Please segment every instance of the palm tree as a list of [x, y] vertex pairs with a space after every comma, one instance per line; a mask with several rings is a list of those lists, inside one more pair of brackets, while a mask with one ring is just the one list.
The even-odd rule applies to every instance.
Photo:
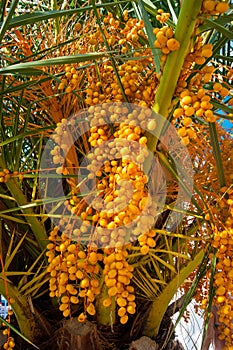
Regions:
[[[7, 338], [3, 349], [42, 347], [97, 349], [125, 349], [144, 334], [143, 342], [163, 349], [183, 348], [174, 338], [174, 326], [170, 317], [179, 311], [179, 321], [191, 299], [195, 299], [197, 309], [204, 308], [207, 326], [212, 304], [218, 308], [220, 337], [228, 350], [232, 346], [230, 321], [232, 312], [231, 298], [233, 276], [231, 270], [232, 238], [232, 143], [230, 131], [222, 127], [223, 120], [232, 120], [232, 103], [230, 85], [232, 81], [231, 54], [231, 7], [226, 2], [201, 0], [165, 1], [154, 1], [87, 3], [83, 2], [30, 4], [16, 1], [1, 4], [1, 20], [0, 39], [1, 43], [0, 142], [0, 222], [1, 256], [0, 293], [7, 299], [10, 306], [3, 332]], [[183, 296], [173, 303], [178, 290]], [[82, 336], [72, 337], [72, 331]]]

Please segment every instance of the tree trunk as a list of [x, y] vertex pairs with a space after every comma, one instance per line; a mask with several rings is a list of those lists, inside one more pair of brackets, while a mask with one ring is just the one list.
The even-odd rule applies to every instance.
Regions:
[[148, 309], [148, 303], [145, 303], [138, 311], [137, 316], [133, 319], [130, 327], [124, 326], [119, 328], [118, 326], [109, 327], [105, 326], [98, 329], [94, 322], [86, 321], [82, 323], [78, 322], [76, 316], [72, 319], [63, 321], [61, 328], [59, 328], [49, 340], [44, 343], [39, 345], [39, 348], [45, 350], [149, 350], [184, 350], [183, 346], [175, 339], [175, 335], [173, 332], [172, 334], [173, 326], [171, 319], [172, 314], [178, 310], [173, 309], [171, 314], [171, 308], [168, 308], [160, 327], [157, 337], [154, 340], [142, 335], [143, 324], [144, 320], [145, 309]]

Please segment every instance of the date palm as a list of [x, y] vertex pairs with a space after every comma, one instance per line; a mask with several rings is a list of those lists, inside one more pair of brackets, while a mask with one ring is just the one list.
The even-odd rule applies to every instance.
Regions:
[[[230, 86], [232, 78], [230, 37], [232, 12], [226, 2], [202, 1], [139, 1], [132, 3], [125, 1], [102, 4], [78, 2], [60, 4], [55, 2], [32, 5], [13, 1], [9, 9], [5, 1], [1, 6], [1, 73], [0, 114], [1, 121], [0, 160], [0, 210], [1, 266], [0, 291], [12, 306], [4, 333], [9, 336], [5, 348], [13, 348], [14, 342], [10, 337], [10, 328], [34, 347], [43, 343], [60, 326], [57, 321], [69, 316], [98, 325], [102, 346], [123, 348], [143, 334], [156, 340], [160, 347], [181, 346], [173, 341], [171, 315], [179, 311], [181, 317], [190, 301], [195, 298], [197, 307], [205, 308], [207, 325], [212, 303], [219, 308], [222, 327], [229, 330], [220, 332], [230, 350], [230, 327], [226, 322], [232, 313], [228, 295], [232, 290], [231, 269], [232, 177], [231, 135], [226, 122], [232, 119], [232, 103]], [[116, 164], [128, 174], [130, 181], [134, 173], [140, 178], [135, 191], [147, 198], [150, 185], [161, 195], [165, 192], [165, 201], [152, 216], [149, 211], [147, 219], [156, 215], [156, 222], [145, 232], [139, 232], [133, 242], [128, 239], [122, 247], [90, 245], [86, 234], [77, 226], [77, 237], [73, 232], [80, 220], [91, 229], [111, 223], [85, 204], [91, 198], [97, 199], [102, 189], [106, 202], [113, 201], [109, 179]], [[88, 109], [89, 117], [99, 103], [105, 114], [108, 103], [120, 108], [133, 104], [140, 115], [145, 109], [153, 113], [141, 124], [135, 119], [137, 129], [131, 138], [150, 150], [143, 161], [143, 170], [151, 179], [145, 178], [136, 166], [118, 160], [100, 170], [89, 167], [89, 179], [82, 167], [93, 147], [99, 147], [103, 141], [124, 135], [128, 121], [121, 109], [117, 120], [110, 119], [109, 125], [95, 127], [94, 118], [87, 120], [84, 108]], [[77, 181], [90, 183], [96, 171], [98, 180], [98, 191], [81, 192]], [[82, 135], [72, 144], [65, 135], [70, 129], [73, 137], [77, 131]], [[116, 275], [125, 289], [119, 292], [112, 284]], [[185, 297], [171, 304], [177, 291], [185, 292]], [[116, 263], [120, 253], [123, 264], [117, 273]], [[141, 198], [129, 207], [137, 212]], [[156, 179], [152, 168], [153, 158], [157, 165]], [[71, 224], [72, 237], [66, 234]], [[62, 153], [67, 147], [69, 151], [64, 158]], [[120, 270], [124, 270], [127, 278], [121, 276]], [[138, 184], [145, 179], [145, 187]]]

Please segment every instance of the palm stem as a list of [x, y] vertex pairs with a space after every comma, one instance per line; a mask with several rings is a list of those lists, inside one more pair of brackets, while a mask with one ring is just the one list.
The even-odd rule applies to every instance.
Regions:
[[[182, 68], [183, 64], [189, 48], [190, 43], [194, 30], [198, 14], [201, 8], [202, 0], [183, 0], [175, 32], [175, 39], [179, 41], [180, 45], [179, 50], [170, 53], [167, 58], [156, 95], [154, 104], [152, 108], [154, 112], [160, 114], [167, 119], [168, 119], [171, 104], [174, 94], [175, 90]], [[152, 134], [148, 133], [147, 137], [148, 139], [148, 146], [152, 153], [155, 152], [157, 144], [159, 138], [155, 138]], [[163, 124], [161, 122], [160, 125], [157, 125], [158, 130], [157, 135], [161, 134], [163, 128]]]
[[[44, 227], [39, 220], [35, 217], [26, 214], [33, 214], [33, 213], [32, 209], [28, 208], [24, 209], [21, 209], [32, 231], [41, 250], [44, 251], [46, 247], [48, 242], [47, 241], [48, 239], [46, 231]], [[19, 187], [15, 179], [12, 178], [6, 183], [7, 187], [11, 194], [11, 195], [16, 201], [19, 207], [27, 204], [27, 201], [25, 196]]]
[[148, 317], [145, 326], [144, 331], [144, 335], [154, 338], [158, 333], [161, 322], [169, 304], [179, 287], [184, 283], [185, 279], [189, 276], [192, 271], [194, 271], [201, 262], [204, 256], [204, 252], [202, 249], [195, 257], [195, 258], [188, 263], [171, 281], [165, 288], [156, 300], [154, 301]]
[[99, 325], [106, 326], [111, 326], [115, 323], [116, 313], [116, 303], [113, 297], [112, 300], [112, 304], [108, 307], [104, 307], [103, 302], [104, 300], [109, 297], [108, 294], [108, 289], [107, 287], [103, 282], [100, 295], [98, 295], [96, 299], [97, 313], [97, 322]]
[[0, 294], [2, 294], [8, 301], [9, 299], [9, 295], [12, 300], [14, 300], [11, 304], [11, 306], [14, 312], [21, 332], [28, 340], [33, 341], [35, 340], [35, 337], [38, 332], [39, 328], [36, 333], [37, 326], [32, 313], [31, 313], [29, 305], [27, 301], [27, 298], [21, 295], [17, 288], [10, 283], [7, 282], [1, 279], [0, 280]]

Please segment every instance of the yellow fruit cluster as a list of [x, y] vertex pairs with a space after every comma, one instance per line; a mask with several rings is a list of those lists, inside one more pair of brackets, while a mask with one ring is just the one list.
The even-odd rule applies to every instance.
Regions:
[[[11, 335], [11, 331], [9, 327], [8, 326], [7, 328], [5, 323], [2, 323], [2, 327], [4, 327], [3, 331], [2, 332], [4, 336], [7, 336], [7, 340], [3, 345], [3, 349], [10, 350], [15, 348], [15, 341], [13, 337]], [[13, 312], [10, 308], [10, 306], [8, 306], [8, 311], [6, 319], [7, 322], [10, 323], [11, 319], [12, 314], [13, 316]], [[10, 298], [9, 303], [12, 300], [13, 303], [13, 299]]]
[[95, 295], [100, 294], [99, 281], [95, 277], [99, 272], [98, 262], [102, 260], [103, 256], [95, 250], [90, 249], [86, 252], [80, 249], [80, 244], [76, 242], [72, 242], [63, 232], [60, 237], [58, 234], [60, 228], [56, 227], [52, 230], [48, 239], [52, 242], [47, 245], [48, 250], [46, 254], [48, 258], [49, 265], [47, 269], [50, 274], [50, 296], [59, 298], [60, 302], [60, 311], [62, 311], [64, 317], [70, 316], [72, 311], [72, 304], [78, 304], [81, 297], [85, 302], [85, 311], [92, 315], [95, 314], [93, 301], [95, 300]]
[[141, 254], [145, 255], [149, 252], [150, 248], [154, 248], [156, 244], [155, 239], [154, 241], [155, 234], [156, 234], [154, 230], [149, 230], [149, 231], [139, 236], [138, 239], [139, 243], [141, 247]]
[[192, 119], [191, 117], [195, 115], [199, 117], [203, 117], [207, 122], [213, 122], [217, 119], [214, 115], [212, 110], [213, 106], [211, 103], [211, 98], [206, 92], [203, 88], [201, 88], [195, 92], [188, 89], [184, 89], [179, 95], [180, 103], [180, 107], [175, 109], [173, 115], [175, 119], [180, 119], [183, 125], [181, 127], [181, 123], [179, 123], [180, 126], [178, 130], [178, 134], [182, 137], [182, 140], [185, 145], [189, 144], [190, 139], [196, 139], [196, 133], [194, 128], [192, 128]]
[[220, 334], [219, 338], [225, 341], [225, 347], [222, 349], [227, 350], [232, 345], [233, 333], [232, 319], [233, 317], [233, 265], [232, 261], [233, 253], [233, 195], [233, 189], [222, 188], [222, 193], [224, 192], [228, 198], [224, 198], [219, 202], [220, 212], [216, 215], [221, 215], [221, 217], [226, 217], [225, 229], [219, 229], [216, 227], [213, 239], [212, 246], [217, 249], [216, 256], [217, 257], [216, 272], [214, 278], [214, 284], [216, 289], [215, 294], [215, 303], [218, 307], [218, 311], [220, 326], [219, 325]]
[[19, 180], [23, 180], [24, 176], [24, 174], [22, 173], [17, 172], [17, 171], [12, 172], [11, 173], [9, 169], [2, 169], [0, 172], [0, 183], [6, 183], [11, 178], [18, 178]]
[[208, 0], [204, 0], [202, 4], [202, 12], [208, 15], [216, 15], [221, 14], [225, 12], [229, 9], [229, 7], [228, 3], [224, 1]]
[[[63, 118], [57, 125], [52, 136], [53, 139], [56, 144], [56, 146], [52, 149], [50, 153], [53, 157], [53, 163], [56, 165], [60, 164], [63, 165], [65, 161], [64, 154], [65, 153], [69, 150], [70, 145], [69, 140], [69, 135], [67, 129], [67, 120]], [[65, 169], [61, 166], [56, 168], [56, 172], [59, 174], [64, 173]]]
[[[128, 319], [128, 314], [134, 314], [136, 306], [133, 293], [133, 287], [129, 286], [133, 270], [126, 260], [128, 254], [126, 249], [130, 248], [130, 242], [138, 240], [142, 254], [147, 254], [150, 248], [155, 246], [154, 231], [150, 230], [154, 225], [154, 221], [157, 214], [157, 204], [153, 201], [146, 188], [148, 181], [147, 176], [143, 174], [142, 166], [148, 153], [146, 146], [147, 140], [145, 133], [145, 129], [152, 131], [156, 128], [156, 123], [150, 110], [142, 108], [132, 111], [123, 104], [101, 104], [88, 107], [88, 116], [90, 123], [90, 131], [89, 142], [94, 149], [93, 153], [88, 153], [87, 158], [91, 163], [86, 167], [89, 171], [88, 179], [97, 178], [96, 188], [100, 192], [92, 201], [90, 205], [86, 205], [84, 201], [78, 197], [78, 190], [73, 190], [73, 196], [65, 203], [73, 218], [81, 218], [79, 227], [73, 228], [72, 221], [62, 218], [59, 225], [50, 234], [47, 254], [49, 265], [48, 270], [50, 274], [50, 296], [60, 298], [60, 309], [65, 317], [70, 316], [72, 311], [72, 304], [78, 303], [80, 298], [84, 298], [84, 312], [79, 315], [78, 320], [83, 322], [88, 314], [95, 315], [94, 297], [100, 293], [98, 281], [90, 276], [99, 274], [98, 262], [103, 259], [102, 250], [108, 255], [104, 258], [105, 283], [109, 290], [109, 299], [114, 296], [119, 307], [118, 313], [121, 323], [126, 323]], [[67, 121], [63, 120], [57, 127], [53, 138], [57, 145], [51, 152], [54, 162], [59, 165], [65, 160], [61, 153], [64, 134], [67, 126]], [[84, 235], [88, 236], [92, 246], [87, 253], [80, 249], [80, 241]], [[106, 115], [114, 130], [105, 120]], [[109, 300], [105, 300], [104, 305], [109, 306]], [[103, 247], [99, 254], [96, 247]], [[61, 166], [59, 172], [65, 172]], [[100, 198], [102, 204], [98, 206]], [[61, 227], [62, 234], [58, 231]], [[111, 153], [112, 159], [108, 159]], [[110, 264], [111, 259], [115, 260]]]
[[[129, 60], [125, 64], [119, 65], [118, 69], [119, 79], [115, 76], [113, 66], [111, 62], [100, 67], [102, 73], [101, 76], [101, 82], [96, 79], [95, 83], [93, 82], [95, 75], [95, 71], [90, 78], [90, 82], [88, 82], [88, 88], [84, 90], [86, 94], [85, 103], [91, 106], [107, 102], [118, 102], [125, 101], [130, 102], [145, 101], [146, 105], [150, 105], [154, 95], [154, 89], [157, 83], [155, 73], [150, 70], [147, 66], [150, 61], [149, 59], [136, 60], [138, 61]], [[135, 58], [141, 55], [136, 53], [134, 53]], [[146, 57], [146, 52], [144, 52], [144, 53]]]
[[[220, 96], [220, 98], [228, 96], [230, 93], [228, 89], [229, 88], [224, 87], [220, 82], [217, 82], [213, 84], [213, 92], [218, 93], [216, 94]], [[231, 102], [232, 103], [231, 101], [230, 103], [231, 99], [228, 103], [229, 103], [229, 106]]]
[[[93, 200], [92, 204], [97, 210], [93, 216], [92, 221], [96, 222], [96, 231], [100, 237], [100, 243], [114, 247], [119, 244], [124, 245], [124, 236], [127, 236], [127, 229], [125, 226], [130, 225], [135, 219], [135, 225], [131, 229], [131, 235], [139, 236], [142, 229], [142, 221], [146, 231], [153, 226], [153, 217], [148, 217], [140, 216], [146, 205], [149, 213], [156, 213], [156, 206], [148, 196], [145, 186], [148, 180], [140, 168], [140, 163], [142, 165], [148, 153], [146, 147], [147, 139], [144, 135], [143, 126], [152, 131], [156, 126], [154, 119], [148, 114], [148, 110], [141, 109], [141, 114], [137, 111], [129, 112], [126, 107], [121, 107], [118, 105], [109, 107], [108, 114], [110, 121], [114, 122], [122, 118], [122, 113], [126, 114], [124, 122], [115, 127], [114, 137], [110, 143], [104, 143], [105, 139], [109, 136], [110, 131], [108, 126], [99, 128], [92, 126], [90, 130], [91, 134], [89, 140], [91, 144], [96, 146], [94, 152], [87, 156], [91, 163], [86, 167], [90, 171], [89, 178], [94, 178], [97, 173], [98, 178], [97, 189], [102, 192]], [[102, 118], [103, 112], [107, 112], [100, 106], [88, 108], [91, 113], [91, 125], [102, 122]], [[98, 205], [99, 197], [103, 198], [105, 210], [98, 210]], [[104, 233], [104, 229], [112, 229], [111, 233]], [[103, 160], [108, 159], [110, 153], [114, 160]], [[129, 145], [132, 149], [129, 155]], [[140, 153], [138, 150], [138, 144], [140, 148]], [[131, 141], [136, 141], [133, 145]], [[129, 157], [134, 159], [129, 161]]]
[[204, 64], [208, 58], [212, 56], [212, 51], [213, 47], [212, 44], [205, 44], [203, 43], [203, 39], [201, 36], [197, 35], [195, 39], [194, 43], [186, 57], [185, 60], [183, 67], [183, 72], [180, 74], [190, 74], [190, 69], [192, 69], [193, 68], [195, 64], [200, 65]]
[[157, 13], [159, 14], [156, 15], [156, 19], [161, 23], [164, 24], [164, 22], [165, 22], [169, 19], [170, 15], [170, 13], [167, 13], [162, 10], [163, 9], [158, 9]]
[[[207, 83], [212, 83], [214, 80], [215, 79], [214, 68], [212, 65], [208, 65], [203, 69], [198, 72], [190, 81], [190, 88], [192, 89], [203, 88], [203, 85]], [[206, 91], [207, 94], [207, 92], [211, 93], [212, 91], [210, 90], [208, 91]]]
[[58, 86], [58, 90], [65, 90], [66, 93], [70, 93], [70, 92], [78, 90], [80, 87], [80, 80], [81, 76], [74, 65], [66, 65], [65, 70], [65, 77], [61, 79], [61, 81], [59, 85]]
[[125, 249], [115, 249], [113, 252], [104, 258], [104, 269], [103, 273], [105, 277], [105, 283], [108, 289], [108, 297], [103, 302], [104, 307], [109, 307], [112, 303], [114, 298], [116, 302], [118, 309], [117, 313], [120, 318], [120, 323], [123, 324], [127, 323], [128, 319], [128, 314], [134, 314], [136, 311], [136, 305], [135, 301], [134, 288], [130, 285], [130, 281], [133, 276], [133, 268], [126, 260], [128, 254]]
[[[185, 145], [189, 144], [191, 139], [195, 139], [197, 135], [193, 121], [195, 117], [202, 118], [207, 122], [216, 122], [216, 117], [213, 111], [213, 105], [211, 102], [211, 98], [214, 94], [217, 99], [222, 99], [230, 94], [227, 84], [214, 81], [217, 79], [217, 72], [215, 75], [215, 66], [209, 65], [195, 74], [188, 83], [185, 81], [187, 76], [190, 74], [197, 57], [205, 57], [203, 56], [196, 56], [195, 49], [194, 52], [187, 55], [180, 78], [177, 85], [176, 94], [179, 99], [179, 106], [174, 110], [173, 115], [175, 120], [179, 120], [179, 128], [178, 133], [182, 138]], [[209, 47], [205, 45], [201, 47], [202, 42], [198, 40], [198, 47], [196, 46], [197, 51], [201, 52], [201, 49], [209, 51]], [[208, 90], [203, 86], [208, 82]], [[203, 54], [207, 57], [207, 53]]]
[[5, 181], [5, 183], [9, 180], [11, 175], [10, 176], [10, 171], [7, 169], [2, 169], [4, 170], [0, 171], [0, 183], [4, 183]]
[[[152, 70], [150, 70], [147, 66], [150, 60], [145, 60], [141, 62], [137, 62], [130, 60], [123, 64], [119, 68], [119, 74], [122, 86], [123, 86], [124, 92], [129, 102], [145, 101], [149, 106], [154, 96], [153, 92], [156, 85], [157, 81], [156, 77]], [[137, 52], [134, 57], [140, 56]]]
[[[126, 38], [127, 42], [133, 43], [133, 44], [137, 43], [140, 37], [145, 37], [145, 35], [142, 29], [144, 28], [144, 23], [142, 20], [138, 20], [135, 18], [129, 18], [126, 23], [124, 27], [121, 32], [121, 33], [123, 36], [123, 38]], [[122, 44], [122, 42], [119, 42], [119, 44]], [[126, 41], [123, 42], [126, 43]]]
[[[102, 92], [102, 83], [98, 81], [96, 82], [94, 84], [94, 82], [89, 85], [87, 89], [85, 89], [86, 95], [85, 101], [86, 105], [93, 105], [103, 103], [105, 99], [105, 95]], [[109, 66], [106, 67], [106, 72], [109, 71], [111, 72], [112, 71], [112, 67], [111, 66], [109, 70]]]
[[[8, 338], [7, 342], [3, 344], [3, 349], [8, 350], [10, 350], [15, 348], [15, 342], [13, 337], [8, 337]], [[3, 334], [5, 334], [4, 332], [3, 330]]]
[[156, 38], [154, 45], [155, 47], [161, 49], [161, 51], [164, 55], [168, 55], [170, 52], [178, 50], [180, 46], [180, 44], [174, 37], [174, 33], [171, 27], [165, 26], [161, 27], [163, 28], [154, 28], [153, 33], [155, 34]]
[[212, 50], [212, 44], [204, 44], [199, 50], [195, 51], [195, 63], [199, 65], [204, 64], [207, 58], [211, 57], [213, 53]]
[[[143, 21], [128, 17], [127, 11], [123, 13], [125, 21], [121, 22], [110, 13], [105, 16], [103, 22], [104, 38], [97, 25], [90, 22], [90, 28], [85, 28], [85, 40], [81, 37], [77, 40], [76, 45], [80, 53], [85, 53], [92, 50], [89, 46], [93, 46], [100, 52], [106, 49], [105, 44], [107, 43], [113, 50], [120, 50], [123, 55], [128, 53], [135, 58], [122, 63], [109, 60], [98, 64], [98, 69], [94, 66], [89, 66], [84, 75], [82, 64], [70, 65], [66, 65], [65, 69], [63, 73], [64, 75], [59, 84], [56, 84], [58, 91], [69, 93], [77, 92], [79, 96], [79, 102], [84, 101], [87, 106], [91, 106], [106, 102], [117, 102], [122, 101], [143, 103], [149, 107], [154, 99], [154, 91], [157, 85], [156, 73], [151, 68], [151, 64], [153, 60], [151, 56], [151, 50], [141, 45], [139, 39], [146, 39], [143, 29], [144, 25]], [[118, 77], [115, 72], [116, 68], [119, 73]]]
[[193, 115], [193, 111], [199, 117], [203, 116], [204, 117], [205, 117], [207, 121], [215, 121], [215, 118], [213, 118], [213, 114], [212, 110], [213, 106], [211, 103], [211, 98], [206, 92], [204, 89], [200, 89], [195, 93], [185, 91], [179, 96], [182, 98], [181, 102], [181, 106], [184, 108], [186, 117], [187, 116], [189, 116]]

